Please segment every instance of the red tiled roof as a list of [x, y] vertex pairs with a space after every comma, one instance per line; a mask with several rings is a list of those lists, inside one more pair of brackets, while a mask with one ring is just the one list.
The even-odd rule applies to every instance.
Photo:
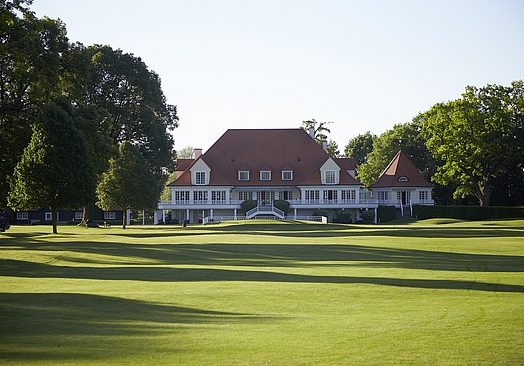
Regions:
[[[210, 185], [233, 185], [238, 187], [245, 186], [280, 186], [317, 185], [321, 184], [320, 168], [330, 157], [314, 139], [305, 131], [301, 129], [230, 129], [225, 132], [211, 147], [207, 152], [199, 157], [211, 168]], [[333, 159], [341, 168], [340, 177], [340, 184], [361, 184], [347, 173], [348, 167], [339, 165], [339, 159]], [[188, 168], [171, 186], [190, 185], [190, 172]], [[250, 170], [250, 181], [238, 181], [238, 170]], [[259, 170], [272, 170], [271, 181], [261, 181]], [[281, 170], [293, 170], [293, 181], [282, 180]]]
[[[433, 187], [433, 185], [426, 180], [415, 167], [408, 158], [402, 151], [399, 151], [389, 164], [375, 183], [370, 186], [370, 188], [389, 187]], [[407, 179], [399, 179], [404, 176]]]

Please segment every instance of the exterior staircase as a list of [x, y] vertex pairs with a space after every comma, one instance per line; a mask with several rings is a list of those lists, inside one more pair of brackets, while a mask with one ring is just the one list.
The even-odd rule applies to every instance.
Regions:
[[285, 218], [285, 213], [281, 210], [277, 208], [272, 205], [258, 205], [258, 206], [246, 212], [246, 218], [248, 218], [249, 219], [259, 215], [273, 215], [277, 217], [282, 219]]

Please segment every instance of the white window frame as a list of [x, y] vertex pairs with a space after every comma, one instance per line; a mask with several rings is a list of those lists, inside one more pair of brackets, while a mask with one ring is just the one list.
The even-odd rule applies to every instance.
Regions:
[[197, 185], [206, 185], [207, 183], [207, 172], [205, 171], [195, 171], [194, 174], [194, 184]]
[[190, 191], [175, 191], [174, 193], [175, 199], [175, 203], [180, 204], [185, 204], [189, 203], [190, 199]]
[[29, 218], [28, 212], [17, 212], [17, 217], [16, 215], [17, 220], [28, 220]]
[[292, 181], [293, 179], [293, 171], [291, 170], [283, 170], [282, 173], [282, 180], [285, 181]]
[[377, 199], [380, 201], [388, 201], [389, 199], [389, 191], [378, 191], [377, 194]]
[[428, 201], [429, 199], [429, 195], [428, 191], [419, 191], [419, 201]]
[[242, 201], [251, 200], [253, 199], [253, 195], [251, 191], [239, 191], [239, 200]]
[[198, 190], [200, 191], [193, 191], [193, 202], [196, 204], [206, 204], [208, 200], [208, 191]]
[[222, 204], [226, 203], [226, 191], [212, 191], [211, 193], [212, 201], [213, 203], [217, 203]]
[[328, 170], [324, 171], [324, 184], [337, 184], [337, 171], [333, 170]]
[[[52, 212], [45, 212], [45, 217], [44, 215], [45, 221], [52, 221]], [[59, 221], [59, 214], [60, 213], [56, 212], [56, 220]]]
[[404, 176], [400, 176], [398, 179], [398, 182], [409, 182], [409, 181], [408, 177], [403, 175]]
[[83, 211], [75, 211], [74, 215], [74, 219], [77, 220], [82, 220], [83, 218]]
[[260, 171], [260, 180], [263, 181], [271, 181], [271, 171]]
[[249, 181], [250, 179], [250, 171], [238, 171], [238, 181]]
[[116, 212], [112, 211], [105, 211], [104, 214], [104, 220], [116, 220]]

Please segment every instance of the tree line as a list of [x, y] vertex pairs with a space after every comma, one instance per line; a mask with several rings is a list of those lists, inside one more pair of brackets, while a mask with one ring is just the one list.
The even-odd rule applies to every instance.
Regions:
[[53, 213], [53, 232], [56, 232], [56, 210], [85, 208], [84, 219], [89, 221], [94, 204], [106, 210], [116, 208], [140, 210], [155, 208], [169, 172], [174, 170], [176, 153], [171, 132], [179, 125], [176, 106], [168, 104], [161, 88], [161, 80], [139, 57], [104, 45], [86, 46], [68, 41], [65, 24], [58, 20], [37, 17], [29, 8], [33, 0], [0, 0], [0, 209], [9, 207], [15, 210], [25, 210], [50, 207]]
[[415, 116], [411, 122], [396, 125], [379, 136], [366, 132], [351, 139], [345, 147], [344, 156], [355, 158], [358, 173], [357, 178], [366, 186], [371, 185], [380, 175], [397, 152], [402, 150], [427, 180], [435, 183], [434, 197], [437, 204], [477, 204], [481, 206], [497, 205], [502, 206], [524, 205], [524, 81], [513, 81], [510, 86], [490, 85], [479, 87], [467, 86], [461, 97], [455, 100], [435, 104], [430, 109]]

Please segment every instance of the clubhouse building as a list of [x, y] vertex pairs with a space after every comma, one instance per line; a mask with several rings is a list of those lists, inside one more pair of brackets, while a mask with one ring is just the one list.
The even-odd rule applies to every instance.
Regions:
[[[193, 159], [178, 159], [177, 164], [177, 179], [168, 185], [171, 191], [171, 201], [160, 201], [155, 217], [155, 223], [203, 222], [261, 218], [273, 218], [293, 220], [310, 220], [319, 212], [327, 213], [329, 220], [334, 219], [339, 211], [348, 211], [353, 222], [358, 221], [364, 211], [372, 210], [375, 217], [379, 205], [396, 206], [398, 216], [411, 216], [413, 204], [433, 204], [431, 197], [433, 186], [426, 181], [403, 153], [399, 151], [377, 181], [367, 189], [355, 177], [355, 163], [353, 158], [334, 158], [327, 153], [327, 143], [324, 138], [323, 147], [316, 142], [313, 129], [309, 133], [301, 129], [229, 129], [204, 153], [197, 148]], [[244, 201], [251, 201], [253, 207], [245, 212], [241, 206]], [[277, 207], [282, 201], [286, 201], [287, 213]]]

